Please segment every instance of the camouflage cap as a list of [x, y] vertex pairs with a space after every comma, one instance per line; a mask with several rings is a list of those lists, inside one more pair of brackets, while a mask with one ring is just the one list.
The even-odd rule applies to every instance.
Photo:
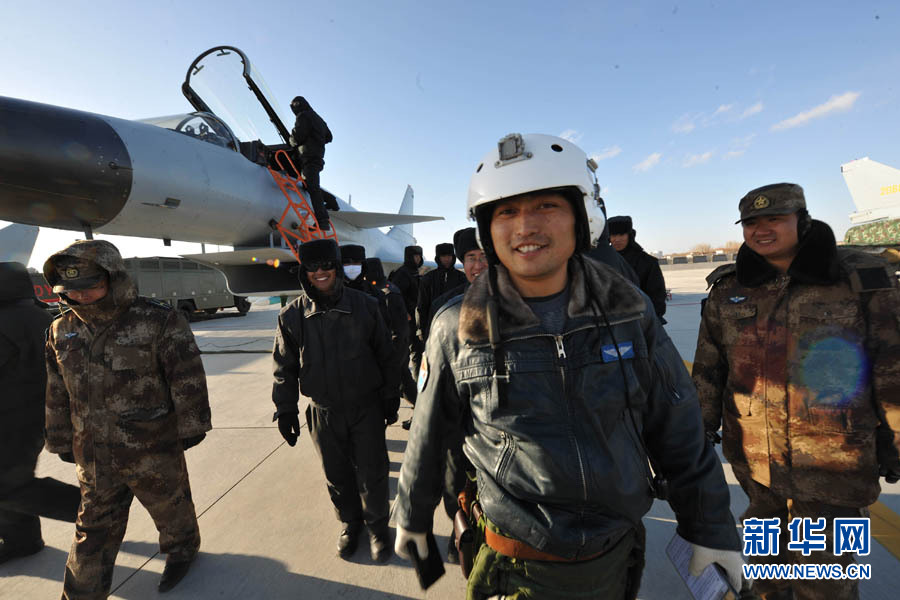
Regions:
[[100, 282], [108, 273], [92, 261], [73, 257], [61, 256], [55, 261], [57, 280], [52, 288], [54, 293], [66, 293], [70, 291], [88, 289]]
[[804, 192], [800, 185], [788, 183], [779, 183], [764, 186], [750, 191], [739, 202], [740, 217], [736, 224], [750, 218], [768, 215], [782, 215], [791, 214], [806, 208]]

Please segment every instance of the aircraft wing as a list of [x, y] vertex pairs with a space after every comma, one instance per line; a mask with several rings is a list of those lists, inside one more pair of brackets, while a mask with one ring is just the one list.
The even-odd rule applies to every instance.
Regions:
[[335, 212], [331, 212], [330, 215], [331, 220], [343, 221], [345, 223], [360, 229], [366, 229], [433, 221], [443, 220], [443, 217], [435, 216], [413, 215], [408, 215], [393, 213], [369, 212], [346, 210]]

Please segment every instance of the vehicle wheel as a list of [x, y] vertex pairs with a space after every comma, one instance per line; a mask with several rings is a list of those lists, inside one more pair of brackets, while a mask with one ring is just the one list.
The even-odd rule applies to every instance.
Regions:
[[240, 314], [244, 315], [249, 311], [251, 307], [251, 303], [245, 297], [235, 296], [235, 306]]
[[215, 315], [218, 310], [218, 308], [208, 308], [203, 311], [208, 315]]
[[178, 309], [188, 322], [191, 322], [193, 319], [193, 306], [187, 302], [183, 302], [178, 304]]

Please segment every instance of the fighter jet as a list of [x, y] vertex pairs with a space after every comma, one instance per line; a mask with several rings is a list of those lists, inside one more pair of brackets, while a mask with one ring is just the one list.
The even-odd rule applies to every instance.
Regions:
[[884, 248], [900, 248], [900, 170], [877, 162], [865, 157], [841, 165], [841, 171], [857, 211], [849, 215], [850, 220], [854, 225], [845, 233], [845, 243], [879, 252]]
[[[189, 67], [182, 91], [196, 112], [134, 121], [0, 96], [0, 219], [29, 225], [81, 231], [89, 238], [96, 233], [155, 238], [233, 246], [235, 251], [185, 256], [222, 270], [234, 295], [289, 293], [298, 289], [296, 275], [291, 272], [297, 240], [282, 233], [306, 230], [305, 215], [289, 209], [287, 196], [278, 185], [295, 172], [274, 154], [290, 150], [289, 132], [267, 86], [242, 50], [220, 45], [201, 54]], [[332, 234], [339, 242], [360, 244], [388, 265], [403, 262], [403, 247], [414, 243], [412, 223], [443, 219], [413, 214], [413, 190], [409, 186], [397, 214], [358, 211], [323, 188], [325, 201], [339, 210], [331, 212]], [[313, 237], [321, 236], [312, 220]], [[386, 235], [377, 228], [393, 226]]]
[[18, 262], [22, 264], [27, 265], [30, 259], [39, 230], [39, 227], [17, 224], [12, 224], [0, 229], [0, 262]]

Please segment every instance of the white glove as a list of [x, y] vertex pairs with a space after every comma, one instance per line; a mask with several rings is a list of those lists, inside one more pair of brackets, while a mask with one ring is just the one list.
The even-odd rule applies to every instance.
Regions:
[[406, 560], [412, 560], [407, 551], [407, 545], [409, 541], [414, 541], [420, 559], [424, 560], [428, 555], [427, 535], [424, 533], [417, 533], [408, 531], [397, 525], [395, 540], [395, 553]]
[[709, 548], [692, 543], [693, 552], [689, 566], [689, 571], [692, 576], [699, 576], [707, 566], [715, 562], [723, 568], [735, 590], [739, 592], [742, 587], [742, 573], [743, 557], [739, 551], [733, 551]]

